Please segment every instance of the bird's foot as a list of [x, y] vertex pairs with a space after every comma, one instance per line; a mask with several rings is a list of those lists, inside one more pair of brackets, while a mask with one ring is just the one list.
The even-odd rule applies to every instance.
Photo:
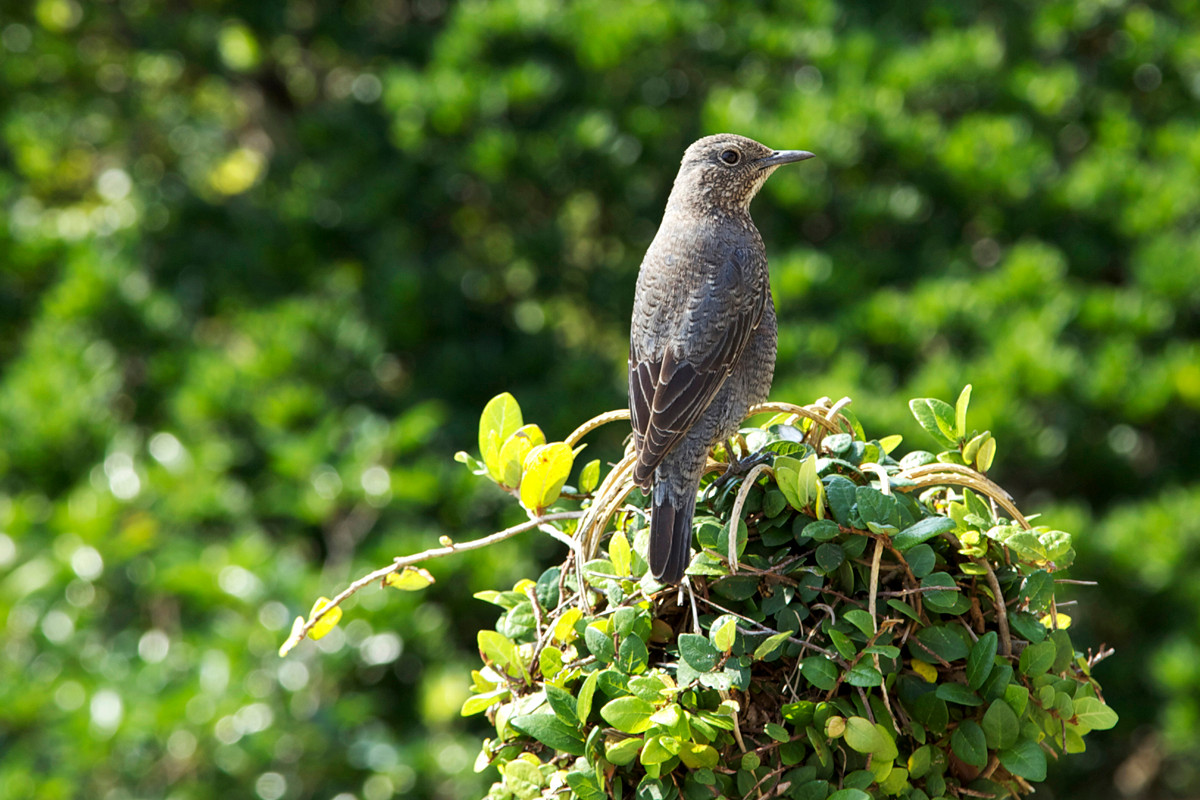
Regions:
[[761, 464], [768, 463], [773, 459], [774, 454], [760, 451], [729, 462], [724, 473], [714, 481], [714, 487], [719, 489], [735, 478], [743, 476], [750, 472], [753, 468]]

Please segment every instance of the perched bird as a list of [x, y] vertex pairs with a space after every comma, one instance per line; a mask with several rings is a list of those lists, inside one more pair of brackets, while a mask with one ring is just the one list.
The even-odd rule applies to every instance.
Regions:
[[629, 372], [630, 405], [636, 454], [633, 482], [652, 494], [648, 561], [653, 575], [664, 582], [679, 583], [688, 564], [695, 502], [708, 451], [716, 443], [732, 435], [750, 406], [766, 399], [773, 376], [777, 339], [776, 320], [763, 241], [749, 214], [750, 202], [776, 167], [814, 157], [810, 152], [794, 150], [776, 151], [748, 138], [720, 133], [697, 140], [685, 152], [659, 228], [641, 264], [632, 315]]

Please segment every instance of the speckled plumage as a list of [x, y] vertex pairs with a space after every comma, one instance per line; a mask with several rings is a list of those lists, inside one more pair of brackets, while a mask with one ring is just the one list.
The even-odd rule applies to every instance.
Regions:
[[641, 264], [632, 314], [629, 379], [636, 462], [632, 479], [644, 489], [652, 489], [649, 559], [652, 573], [664, 582], [679, 583], [687, 566], [696, 496], [708, 449], [734, 432], [750, 406], [766, 399], [773, 376], [776, 350], [776, 323], [763, 242], [749, 214], [750, 201], [777, 166], [812, 157], [804, 151], [775, 151], [743, 136], [721, 134], [698, 140], [686, 150], [660, 226]]

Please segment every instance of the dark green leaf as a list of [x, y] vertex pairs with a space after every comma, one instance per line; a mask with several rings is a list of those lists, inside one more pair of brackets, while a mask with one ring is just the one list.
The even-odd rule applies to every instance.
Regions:
[[[924, 602], [933, 610], [945, 612], [953, 608], [959, 599], [959, 593], [957, 584], [949, 574], [944, 572], [935, 572], [924, 578], [921, 582], [921, 589], [934, 589], [923, 593]], [[945, 587], [940, 590], [936, 587]]]
[[841, 565], [844, 560], [845, 556], [843, 549], [837, 544], [827, 542], [820, 545], [816, 551], [816, 561], [819, 567], [827, 573], [833, 572]]
[[982, 705], [983, 701], [968, 687], [959, 683], [944, 683], [937, 686], [936, 693], [938, 697], [948, 702], [952, 702], [960, 705], [975, 706]]
[[915, 577], [919, 579], [926, 577], [934, 570], [936, 563], [936, 555], [932, 547], [927, 544], [919, 544], [904, 551], [904, 557]]
[[883, 680], [881, 673], [868, 663], [864, 661], [861, 661], [847, 672], [845, 680], [847, 684], [863, 687], [869, 687], [880, 686]]
[[1011, 773], [1027, 780], [1037, 782], [1045, 780], [1047, 768], [1046, 756], [1043, 750], [1035, 743], [1027, 739], [1022, 739], [1009, 749], [1001, 750], [998, 755], [1001, 765]]
[[838, 671], [836, 665], [824, 656], [814, 656], [801, 660], [801, 672], [807, 680], [819, 689], [830, 691], [836, 686]]
[[966, 764], [982, 768], [987, 765], [987, 749], [986, 738], [982, 729], [979, 724], [972, 720], [962, 720], [951, 735], [951, 747], [954, 754]]
[[893, 544], [899, 551], [903, 552], [939, 535], [955, 529], [957, 525], [951, 518], [939, 516], [931, 516], [923, 519], [896, 534], [893, 538]]
[[[968, 655], [969, 649], [958, 626], [948, 625], [940, 625], [922, 629], [915, 634], [917, 640], [936, 655], [949, 662], [964, 658]], [[910, 649], [915, 649], [914, 654], [919, 658], [929, 658], [920, 648], [914, 648], [910, 643]]]
[[998, 634], [994, 631], [989, 631], [980, 637], [972, 647], [967, 660], [966, 673], [968, 687], [974, 689], [979, 689], [993, 669], [998, 646]]
[[1017, 740], [1019, 734], [1020, 724], [1017, 716], [1009, 705], [1003, 700], [995, 700], [989, 706], [982, 719], [981, 726], [985, 734], [987, 745], [990, 749], [1003, 749], [1012, 746]]
[[1027, 647], [1022, 651], [1019, 661], [1019, 669], [1022, 674], [1029, 676], [1034, 676], [1042, 674], [1049, 670], [1053, 664], [1057, 653], [1057, 649], [1052, 641], [1047, 640]]
[[838, 475], [834, 475], [825, 481], [826, 495], [834, 520], [841, 525], [849, 526], [851, 522], [851, 513], [856, 500], [856, 485], [845, 477]]

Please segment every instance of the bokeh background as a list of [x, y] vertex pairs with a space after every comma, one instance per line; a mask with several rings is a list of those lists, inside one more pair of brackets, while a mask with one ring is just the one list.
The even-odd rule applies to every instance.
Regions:
[[[973, 383], [972, 426], [994, 432], [1001, 448], [992, 474], [1028, 512], [1077, 535], [1075, 576], [1101, 585], [1073, 587], [1076, 644], [1117, 648], [1096, 671], [1122, 724], [1088, 738], [1088, 752], [1055, 767], [1045, 797], [1200, 797], [1200, 2], [914, 0], [906, 3], [354, 0], [350, 1], [0, 0], [0, 798], [472, 798], [492, 780], [471, 770], [482, 727], [457, 715], [476, 659], [474, 632], [495, 614], [471, 592], [505, 587], [562, 556], [558, 544], [533, 535], [429, 565], [440, 582], [419, 596], [369, 588], [350, 603], [338, 631], [282, 660], [276, 654], [294, 616], [391, 556], [489, 532], [521, 518], [505, 497], [451, 460], [455, 449], [474, 449], [477, 415], [488, 397], [508, 389], [553, 438], [598, 412], [623, 406], [627, 321], [639, 259], [654, 232], [683, 148], [700, 135], [729, 130], [821, 157], [775, 175], [754, 206], [770, 255], [782, 330], [774, 398], [800, 402], [850, 395], [870, 434], [905, 433], [904, 449], [930, 447], [905, 407], [910, 396], [953, 397]], [[589, 457], [616, 457], [618, 432], [595, 439]]]

